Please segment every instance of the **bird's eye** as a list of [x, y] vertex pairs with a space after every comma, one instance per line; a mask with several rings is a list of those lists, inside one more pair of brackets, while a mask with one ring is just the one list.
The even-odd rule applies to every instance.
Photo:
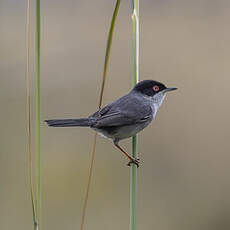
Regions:
[[153, 85], [153, 90], [156, 92], [160, 91], [159, 90], [159, 88], [156, 84], [154, 87]]

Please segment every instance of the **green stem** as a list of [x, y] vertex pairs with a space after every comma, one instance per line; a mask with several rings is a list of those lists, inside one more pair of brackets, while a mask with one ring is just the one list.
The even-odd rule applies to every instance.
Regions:
[[105, 82], [107, 75], [108, 65], [110, 54], [112, 42], [114, 29], [115, 28], [115, 24], [119, 8], [121, 0], [117, 0], [113, 14], [110, 26], [108, 37], [107, 39], [106, 50], [104, 64], [103, 76], [101, 89], [100, 94], [99, 104], [99, 108], [101, 108], [103, 95], [104, 90]]
[[37, 201], [36, 205], [37, 213], [37, 221], [39, 226], [40, 226], [40, 222], [41, 196], [41, 168], [40, 164], [41, 160], [40, 153], [40, 0], [36, 0], [36, 52], [36, 101], [36, 149], [37, 157], [36, 161], [37, 167], [36, 166], [37, 171], [36, 176], [36, 185], [37, 197], [36, 195]]
[[[102, 81], [100, 94], [99, 103], [98, 107], [101, 108], [104, 90], [105, 83], [107, 76], [107, 74], [109, 59], [111, 51], [112, 40], [113, 36], [114, 29], [117, 16], [121, 0], [117, 0], [113, 14], [111, 22], [107, 40], [105, 57], [104, 64], [103, 76]], [[96, 142], [97, 134], [95, 134], [94, 139], [93, 148], [91, 154], [91, 161], [90, 165], [88, 181], [87, 186], [86, 193], [84, 201], [82, 215], [81, 219], [80, 230], [83, 230], [84, 228], [85, 219], [86, 215], [88, 199], [92, 176], [94, 162], [95, 160]]]
[[31, 132], [31, 102], [30, 83], [30, 34], [30, 19], [31, 1], [27, 0], [27, 9], [26, 28], [26, 96], [27, 100], [26, 100], [27, 120], [27, 141], [28, 161], [29, 165], [28, 165], [30, 193], [31, 199], [32, 210], [32, 214], [34, 226], [34, 230], [36, 230], [37, 223], [36, 218], [36, 214], [34, 197], [33, 186], [33, 172], [32, 155], [32, 151]]
[[[134, 86], [139, 80], [139, 0], [131, 0], [132, 16], [133, 35], [132, 44], [132, 65], [133, 67], [132, 80]], [[136, 226], [137, 206], [137, 167], [135, 164], [131, 164], [130, 171], [130, 224], [129, 229], [132, 230], [136, 230]], [[132, 139], [132, 154], [134, 158], [138, 157], [137, 148], [138, 150], [138, 140], [136, 135]]]

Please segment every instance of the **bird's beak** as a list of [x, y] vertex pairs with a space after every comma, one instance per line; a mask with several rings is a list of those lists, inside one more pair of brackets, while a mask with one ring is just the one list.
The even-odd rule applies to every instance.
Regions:
[[177, 88], [173, 87], [171, 88], [167, 88], [163, 91], [166, 92], [177, 90]]

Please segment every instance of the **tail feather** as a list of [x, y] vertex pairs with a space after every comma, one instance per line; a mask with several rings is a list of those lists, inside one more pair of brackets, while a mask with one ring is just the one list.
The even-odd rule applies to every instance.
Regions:
[[77, 126], [86, 127], [91, 125], [90, 119], [86, 118], [81, 118], [79, 119], [61, 119], [45, 120], [45, 122], [49, 125], [47, 126], [56, 127], [72, 127]]

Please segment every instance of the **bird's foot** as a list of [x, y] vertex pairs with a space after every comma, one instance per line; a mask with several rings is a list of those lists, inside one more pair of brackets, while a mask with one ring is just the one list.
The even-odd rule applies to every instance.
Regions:
[[129, 164], [128, 162], [127, 166], [131, 166], [131, 164], [136, 164], [138, 169], [140, 161], [140, 159], [138, 158], [132, 158], [134, 159], [130, 159]]

